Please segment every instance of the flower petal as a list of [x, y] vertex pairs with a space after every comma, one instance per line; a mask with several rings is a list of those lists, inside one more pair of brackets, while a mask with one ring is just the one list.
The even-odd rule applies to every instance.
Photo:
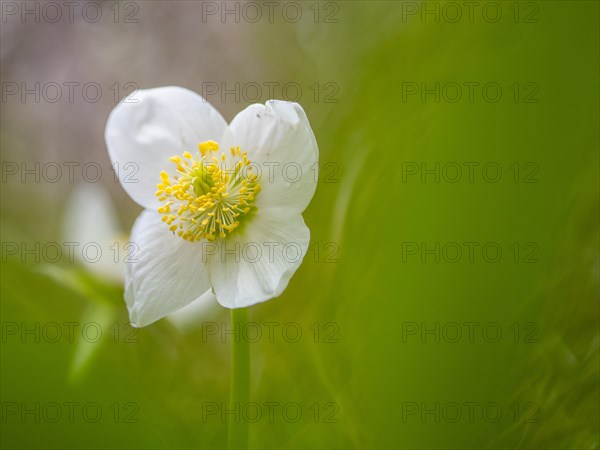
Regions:
[[187, 89], [179, 87], [162, 87], [145, 90], [139, 90], [119, 103], [109, 116], [105, 133], [105, 138], [111, 160], [115, 165], [115, 170], [123, 187], [133, 200], [145, 208], [155, 210], [160, 205], [154, 193], [160, 180], [160, 172], [164, 170], [171, 175], [175, 174], [175, 165], [168, 160], [171, 156], [180, 155], [185, 151], [195, 152], [199, 143], [208, 140], [220, 140], [228, 126], [218, 111], [214, 108], [201, 96]]
[[126, 264], [126, 277], [125, 298], [129, 311], [131, 323], [135, 326], [145, 326], [193, 302], [210, 288], [209, 276], [202, 248], [198, 243], [192, 243], [174, 235], [162, 221], [160, 214], [145, 210], [138, 218], [133, 227], [131, 237], [135, 252], [130, 255], [134, 262]]
[[286, 288], [290, 279], [300, 265], [307, 250], [310, 238], [310, 232], [299, 213], [282, 217], [265, 211], [256, 215], [245, 227], [225, 241], [214, 243], [214, 254], [209, 261], [211, 283], [219, 303], [228, 308], [246, 307], [279, 296]]
[[313, 196], [317, 185], [318, 167], [318, 150], [317, 143], [305, 113], [299, 103], [271, 100], [264, 105], [254, 104], [240, 112], [233, 120], [223, 140], [223, 148], [238, 146], [247, 153], [250, 160], [258, 165], [257, 170], [261, 175], [261, 192], [256, 198], [257, 208], [265, 207], [286, 208], [291, 212], [300, 213], [306, 208]]

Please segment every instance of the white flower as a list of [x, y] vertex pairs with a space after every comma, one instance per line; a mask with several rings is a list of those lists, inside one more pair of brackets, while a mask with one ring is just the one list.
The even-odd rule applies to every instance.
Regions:
[[296, 103], [277, 101], [251, 105], [237, 115], [229, 126], [218, 112], [198, 94], [180, 87], [162, 87], [137, 92], [117, 105], [108, 119], [105, 136], [110, 157], [118, 169], [133, 164], [136, 170], [116, 170], [122, 185], [131, 198], [145, 208], [134, 224], [130, 240], [138, 245], [137, 262], [127, 265], [125, 298], [134, 326], [145, 326], [191, 303], [208, 291], [214, 291], [219, 303], [228, 308], [246, 307], [278, 296], [283, 292], [306, 252], [310, 234], [301, 215], [314, 194], [318, 150], [315, 138], [303, 109]]
[[115, 245], [120, 246], [124, 237], [119, 224], [117, 213], [108, 193], [103, 188], [96, 184], [85, 183], [77, 186], [68, 198], [65, 206], [63, 225], [63, 236], [66, 242], [75, 242], [81, 247], [89, 245], [94, 245], [99, 248], [98, 257], [91, 260], [84, 257], [84, 252], [79, 249], [74, 254], [77, 261], [85, 267], [95, 276], [119, 284], [123, 283], [125, 269], [120, 258], [115, 259], [114, 255], [110, 250]]

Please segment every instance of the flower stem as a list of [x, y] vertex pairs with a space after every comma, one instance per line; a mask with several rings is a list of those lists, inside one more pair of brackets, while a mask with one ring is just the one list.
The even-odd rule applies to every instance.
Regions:
[[[240, 337], [238, 341], [235, 337], [232, 339], [230, 399], [229, 411], [241, 411], [249, 400], [250, 378], [250, 353], [248, 341]], [[248, 449], [248, 424], [238, 415], [231, 413], [228, 416], [228, 449]], [[231, 327], [242, 330], [248, 321], [248, 308], [240, 308], [236, 309], [231, 309]]]

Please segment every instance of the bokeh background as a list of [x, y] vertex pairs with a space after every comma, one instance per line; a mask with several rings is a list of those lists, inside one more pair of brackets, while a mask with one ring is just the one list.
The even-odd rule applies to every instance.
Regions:
[[[116, 102], [133, 89], [177, 84], [202, 93], [229, 120], [248, 104], [275, 98], [299, 101], [306, 110], [319, 143], [321, 171], [316, 196], [303, 216], [311, 230], [312, 248], [282, 297], [251, 308], [251, 318], [264, 334], [252, 344], [252, 401], [260, 405], [262, 414], [250, 427], [251, 448], [594, 449], [599, 447], [598, 317], [599, 226], [599, 4], [593, 1], [481, 2], [474, 6], [459, 2], [347, 1], [341, 2], [228, 2], [156, 1], [77, 3], [69, 17], [69, 7], [61, 6], [61, 19], [47, 2], [3, 2], [0, 36], [2, 200], [1, 367], [1, 448], [223, 448], [227, 431], [220, 405], [228, 399], [231, 336], [208, 333], [229, 328], [229, 312], [215, 304], [204, 308], [191, 324], [166, 319], [135, 332], [130, 329], [118, 277], [68, 256], [64, 243], [75, 216], [88, 237], [98, 222], [126, 236], [141, 208], [132, 202], [114, 179], [103, 138], [106, 119]], [[92, 184], [96, 201], [72, 201]], [[276, 321], [274, 339], [266, 339], [267, 323]], [[56, 259], [50, 243], [58, 243], [65, 251]], [[270, 420], [268, 402], [278, 403]], [[297, 328], [302, 338], [292, 343]], [[206, 414], [216, 404], [218, 414]]]

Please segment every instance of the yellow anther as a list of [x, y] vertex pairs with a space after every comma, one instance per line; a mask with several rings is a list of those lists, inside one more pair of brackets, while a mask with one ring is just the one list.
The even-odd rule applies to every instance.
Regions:
[[202, 156], [206, 156], [207, 153], [210, 152], [218, 151], [219, 147], [217, 143], [214, 141], [207, 141], [200, 143], [198, 146], [200, 152]]
[[[187, 151], [183, 153], [183, 166], [181, 156], [173, 156], [169, 160], [177, 165], [177, 174], [171, 179], [166, 171], [160, 171], [161, 182], [157, 186], [156, 195], [163, 204], [157, 210], [163, 215], [161, 220], [169, 226], [170, 231], [177, 231], [177, 235], [192, 242], [204, 239], [213, 241], [218, 237], [225, 238], [240, 225], [240, 220], [254, 208], [254, 197], [260, 190], [256, 174], [240, 170], [251, 163], [239, 147], [230, 147], [229, 152], [219, 152], [219, 145], [213, 141], [206, 141], [198, 145], [200, 155], [193, 155]], [[171, 213], [172, 207], [176, 214]]]

